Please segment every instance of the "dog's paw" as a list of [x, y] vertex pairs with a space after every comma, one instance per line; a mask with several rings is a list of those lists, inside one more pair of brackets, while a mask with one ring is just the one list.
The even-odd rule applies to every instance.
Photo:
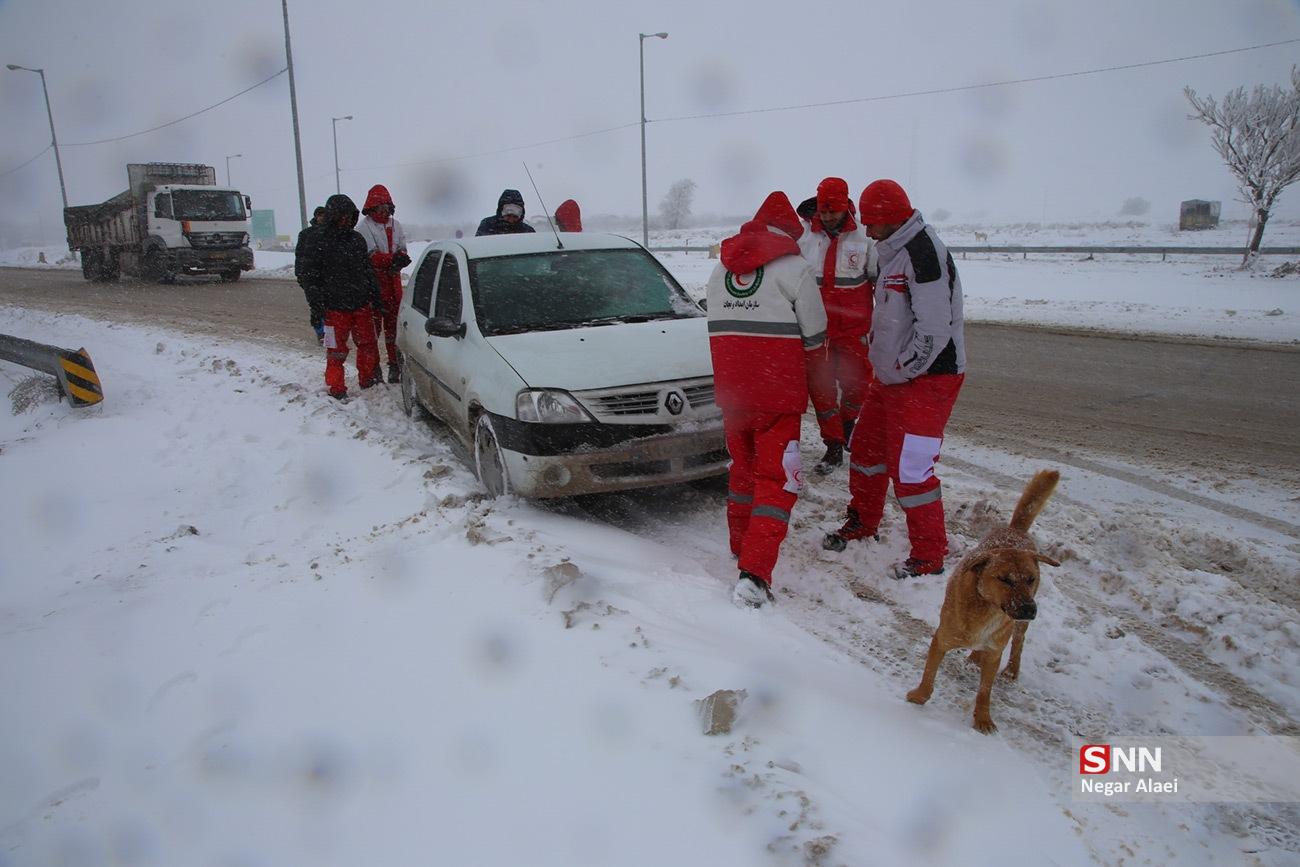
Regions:
[[997, 726], [989, 716], [983, 717], [976, 717], [973, 722], [973, 728], [983, 734], [993, 734], [997, 732]]
[[1001, 677], [1010, 681], [1014, 681], [1018, 679], [1019, 672], [1018, 668], [1014, 668], [1008, 665], [1001, 673]]
[[906, 701], [919, 705], [924, 705], [931, 696], [931, 692], [918, 687], [908, 692], [906, 696]]

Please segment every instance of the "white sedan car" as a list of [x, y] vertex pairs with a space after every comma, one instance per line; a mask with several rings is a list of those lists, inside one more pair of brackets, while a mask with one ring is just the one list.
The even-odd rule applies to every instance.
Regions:
[[542, 498], [629, 489], [683, 482], [725, 473], [728, 461], [719, 409], [715, 405], [706, 316], [662, 265], [637, 243], [614, 235], [538, 233], [465, 238], [431, 244], [421, 256], [401, 306], [398, 342], [405, 357], [401, 387], [404, 409], [413, 417], [428, 411], [464, 440], [479, 478], [490, 493]]

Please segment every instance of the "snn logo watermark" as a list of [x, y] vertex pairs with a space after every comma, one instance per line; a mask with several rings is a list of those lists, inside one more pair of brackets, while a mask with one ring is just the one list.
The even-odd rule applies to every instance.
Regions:
[[[1163, 770], [1163, 752], [1161, 747], [1130, 746], [1123, 747], [1106, 744], [1084, 744], [1079, 750], [1080, 794], [1100, 794], [1106, 797], [1131, 793], [1174, 794], [1178, 792], [1178, 778], [1162, 779], [1142, 774], [1161, 774]], [[1108, 778], [1112, 774], [1140, 775], [1135, 778]]]
[[1080, 738], [1073, 739], [1071, 785], [1073, 799], [1093, 802], [1102, 801], [1208, 803], [1300, 803], [1300, 738], [1289, 736], [1183, 736], [1148, 735], [1110, 737], [1104, 742], [1087, 742]]

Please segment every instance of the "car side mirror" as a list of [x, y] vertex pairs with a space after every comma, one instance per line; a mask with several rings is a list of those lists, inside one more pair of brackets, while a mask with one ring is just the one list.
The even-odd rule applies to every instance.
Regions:
[[701, 297], [696, 302], [699, 308], [703, 311], [707, 312], [707, 297]]
[[243, 197], [246, 206], [246, 210], [251, 211], [252, 210], [251, 205], [251, 197], [246, 195]]
[[458, 339], [463, 339], [467, 332], [467, 325], [463, 322], [456, 323], [447, 318], [429, 318], [425, 324], [425, 330], [428, 335], [435, 337], [452, 337]]

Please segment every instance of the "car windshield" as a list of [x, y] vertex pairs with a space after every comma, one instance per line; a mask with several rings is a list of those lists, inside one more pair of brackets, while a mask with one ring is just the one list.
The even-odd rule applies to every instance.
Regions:
[[703, 315], [672, 276], [649, 253], [639, 249], [565, 251], [479, 259], [470, 262], [471, 291], [480, 329], [487, 336], [628, 322], [697, 317]]
[[244, 220], [246, 216], [242, 196], [236, 191], [204, 190], [173, 190], [173, 208], [176, 220]]

